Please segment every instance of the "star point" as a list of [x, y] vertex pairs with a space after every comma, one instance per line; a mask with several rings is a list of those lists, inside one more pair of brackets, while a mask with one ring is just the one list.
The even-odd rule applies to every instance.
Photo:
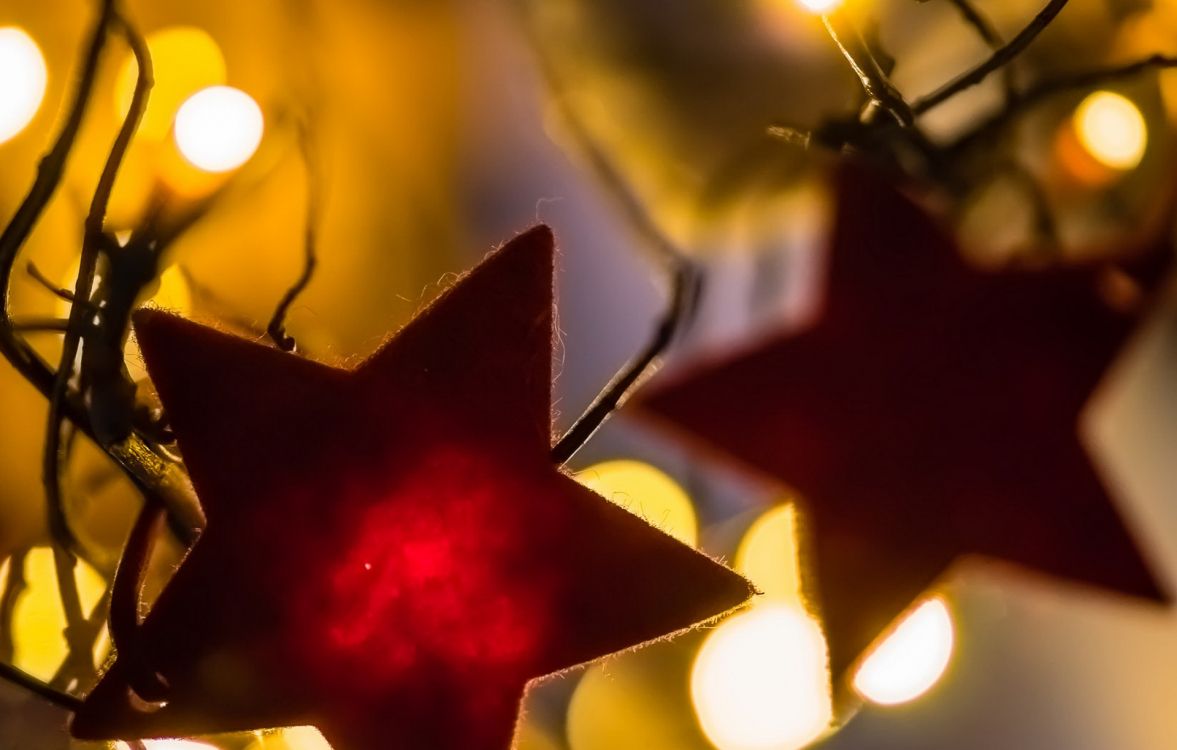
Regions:
[[947, 231], [884, 180], [857, 169], [843, 172], [836, 184], [837, 218], [830, 243], [824, 305], [809, 328], [775, 338], [752, 352], [706, 366], [656, 388], [642, 403], [647, 413], [797, 491], [810, 520], [809, 558], [815, 566], [816, 596], [829, 640], [832, 673], [841, 676], [882, 631], [963, 554], [997, 558], [1061, 577], [1148, 599], [1166, 599], [1078, 437], [1077, 420], [1091, 394], [1134, 327], [1135, 317], [1110, 309], [1097, 292], [1097, 269], [1091, 266], [988, 270], [966, 264]]
[[117, 660], [87, 699], [71, 726], [74, 736], [97, 739], [181, 736], [304, 724], [316, 725], [336, 749], [507, 750], [522, 693], [531, 680], [692, 626], [740, 605], [751, 594], [746, 580], [576, 483], [550, 461], [553, 239], [543, 227], [518, 236], [443, 293], [369, 359], [352, 371], [337, 370], [159, 312], [144, 313], [138, 318], [141, 346], [208, 518], [207, 528], [153, 607], [137, 636], [144, 658], [168, 683], [168, 703], [148, 713], [131, 701], [129, 666]]

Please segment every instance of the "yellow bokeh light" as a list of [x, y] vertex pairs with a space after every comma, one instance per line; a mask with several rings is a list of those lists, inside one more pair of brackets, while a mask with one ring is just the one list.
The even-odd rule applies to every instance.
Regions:
[[308, 726], [297, 726], [267, 731], [259, 734], [258, 738], [248, 745], [247, 750], [332, 750], [331, 746], [316, 727]]
[[[143, 740], [142, 744], [146, 750], [217, 750], [216, 746], [201, 742], [191, 740], [177, 739], [157, 739], [155, 740]], [[130, 745], [124, 742], [117, 742], [115, 745], [118, 750], [130, 750]]]
[[228, 86], [212, 86], [195, 93], [182, 104], [176, 114], [174, 129], [176, 143], [180, 152], [189, 163], [205, 172], [220, 173], [237, 168], [250, 159], [260, 144], [264, 130], [264, 119], [260, 107], [247, 93]]
[[832, 718], [825, 640], [817, 623], [796, 606], [767, 603], [725, 620], [709, 635], [696, 658], [691, 675], [691, 693], [698, 721], [709, 739], [720, 750], [793, 750], [807, 745], [827, 730]]
[[578, 473], [576, 477], [579, 482], [621, 506], [686, 544], [693, 546], [697, 545], [698, 523], [693, 504], [688, 494], [671, 478], [659, 470], [643, 462], [631, 460], [614, 460], [596, 464]]
[[[25, 559], [25, 579], [28, 587], [18, 600], [13, 619], [14, 665], [38, 679], [49, 681], [66, 658], [68, 649], [63, 634], [66, 621], [59, 597], [53, 549], [48, 548], [34, 548]], [[95, 570], [83, 561], [79, 561], [75, 569], [75, 577], [83, 609], [88, 614], [93, 610], [105, 590], [105, 581]]]
[[758, 600], [784, 601], [800, 606], [802, 599], [800, 567], [796, 541], [796, 514], [793, 505], [780, 505], [762, 514], [749, 528], [738, 547], [734, 562], [735, 569], [754, 583], [763, 595]]
[[806, 10], [815, 14], [828, 14], [837, 8], [842, 2], [842, 0], [798, 0], [799, 4]]
[[1133, 102], [1121, 95], [1108, 91], [1099, 91], [1087, 96], [1074, 113], [1074, 127], [1080, 142], [1086, 151], [1100, 163], [1112, 169], [1129, 170], [1138, 165], [1143, 157], [1148, 141], [1147, 127], [1143, 115]]
[[[689, 714], [681, 711], [675, 694], [667, 691], [673, 684], [665, 677], [673, 652], [655, 647], [636, 654], [625, 654], [588, 667], [579, 681], [568, 705], [565, 726], [565, 736], [569, 750], [612, 750], [629, 747], [647, 750], [678, 750], [684, 746], [683, 733], [693, 731]], [[519, 742], [518, 750], [525, 750]]]
[[922, 695], [934, 686], [945, 672], [950, 661], [954, 644], [954, 628], [948, 608], [943, 599], [938, 597], [922, 604], [903, 620], [885, 640], [867, 656], [854, 676], [854, 688], [865, 699], [880, 705], [895, 705], [908, 702]]
[[41, 105], [47, 85], [47, 68], [42, 52], [34, 40], [22, 29], [15, 27], [2, 27], [0, 31], [0, 143], [4, 143], [19, 134], [33, 119]]
[[[166, 28], [152, 33], [147, 37], [147, 45], [151, 56], [154, 82], [147, 108], [138, 130], [138, 137], [161, 142], [167, 137], [174, 117], [183, 102], [200, 90], [225, 83], [227, 74], [224, 56], [214, 39], [204, 30], [194, 27], [183, 26]], [[120, 68], [115, 85], [115, 107], [121, 118], [128, 111], [137, 79], [138, 69], [134, 56], [128, 53]]]

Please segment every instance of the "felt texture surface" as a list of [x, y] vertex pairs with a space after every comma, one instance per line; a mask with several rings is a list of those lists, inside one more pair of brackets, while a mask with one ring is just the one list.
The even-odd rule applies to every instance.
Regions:
[[135, 325], [151, 377], [166, 408], [208, 520], [206, 529], [141, 626], [138, 648], [169, 685], [167, 703], [153, 711], [132, 699], [127, 664], [116, 660], [71, 723], [75, 737], [96, 739], [177, 736], [300, 724], [316, 725], [337, 750], [381, 748], [505, 750], [510, 744], [520, 699], [528, 681], [694, 625], [739, 605], [751, 594], [746, 580], [576, 483], [550, 461], [554, 239], [546, 227], [536, 227], [505, 245], [443, 294], [363, 364], [351, 371], [328, 367], [156, 311], [140, 312]]
[[[836, 219], [826, 260], [825, 293], [819, 310], [809, 326], [656, 385], [639, 406], [649, 417], [786, 484], [798, 493], [807, 518], [802, 550], [813, 571], [812, 594], [825, 623], [833, 674], [840, 678], [871, 643], [961, 555], [976, 554], [1011, 562], [1051, 575], [1153, 600], [1166, 598], [1133, 541], [1077, 432], [1080, 412], [1133, 329], [1137, 316], [1110, 309], [1097, 291], [1099, 266], [980, 270], [963, 261], [951, 236], [884, 179], [851, 167], [836, 176]], [[1126, 266], [1146, 285], [1160, 279], [1172, 254], [1168, 243], [1155, 242]]]

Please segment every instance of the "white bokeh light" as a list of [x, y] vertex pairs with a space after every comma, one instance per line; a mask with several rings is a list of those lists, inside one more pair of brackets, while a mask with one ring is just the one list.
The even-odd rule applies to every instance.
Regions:
[[842, 0], [798, 0], [801, 6], [811, 13], [820, 14], [826, 14], [834, 10], [841, 4]]
[[939, 681], [950, 661], [954, 645], [954, 627], [948, 608], [942, 599], [936, 598], [922, 604], [896, 627], [893, 633], [868, 655], [854, 677], [854, 688], [866, 700], [881, 705], [895, 705], [908, 702], [924, 694]]
[[0, 32], [0, 143], [4, 143], [19, 134], [31, 121], [39, 109], [45, 93], [47, 82], [47, 67], [41, 51], [36, 43], [24, 30], [14, 27], [1, 27]]
[[260, 144], [264, 129], [264, 119], [260, 107], [248, 94], [229, 86], [214, 86], [203, 89], [190, 97], [180, 106], [175, 119], [175, 139], [180, 152], [186, 160], [201, 170], [214, 173], [225, 172], [236, 168], [248, 161]]
[[691, 691], [696, 714], [707, 737], [719, 750], [795, 750], [806, 745], [826, 731], [831, 719], [826, 645], [819, 626], [805, 612], [792, 605], [764, 604], [725, 620], [709, 636], [696, 657], [691, 676]]
[[1110, 91], [1098, 91], [1086, 97], [1076, 110], [1074, 117], [1075, 127], [1081, 144], [1095, 159], [1105, 166], [1117, 170], [1128, 170], [1137, 166], [1143, 158], [1147, 146], [1148, 136], [1147, 124], [1138, 107], [1128, 98]]

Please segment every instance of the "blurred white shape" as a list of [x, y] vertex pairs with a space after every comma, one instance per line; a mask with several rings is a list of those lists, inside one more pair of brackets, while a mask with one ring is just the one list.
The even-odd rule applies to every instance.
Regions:
[[203, 171], [215, 173], [225, 172], [236, 168], [248, 161], [260, 144], [264, 129], [264, 119], [260, 107], [247, 93], [228, 86], [213, 86], [204, 89], [189, 97], [180, 107], [175, 120], [175, 140], [181, 153], [187, 161]]
[[47, 68], [42, 52], [34, 40], [22, 29], [15, 27], [2, 27], [0, 31], [0, 143], [4, 143], [17, 135], [28, 125], [39, 110], [47, 86]]
[[937, 683], [948, 666], [954, 648], [954, 631], [952, 619], [944, 601], [937, 597], [921, 605], [896, 627], [894, 631], [866, 658], [854, 677], [854, 688], [866, 700], [882, 705], [895, 705], [911, 701], [925, 693]]
[[722, 622], [708, 637], [695, 659], [691, 677], [691, 692], [696, 714], [707, 737], [719, 750], [794, 750], [810, 743], [826, 730], [831, 720], [826, 644], [818, 624], [797, 607], [766, 603]]
[[801, 6], [808, 11], [817, 14], [825, 14], [831, 12], [841, 4], [842, 0], [798, 0]]
[[1081, 144], [1094, 158], [1106, 167], [1119, 170], [1128, 170], [1137, 166], [1143, 157], [1148, 139], [1147, 127], [1143, 115], [1132, 101], [1121, 95], [1108, 91], [1097, 91], [1084, 99], [1076, 110], [1074, 117], [1075, 128]]

